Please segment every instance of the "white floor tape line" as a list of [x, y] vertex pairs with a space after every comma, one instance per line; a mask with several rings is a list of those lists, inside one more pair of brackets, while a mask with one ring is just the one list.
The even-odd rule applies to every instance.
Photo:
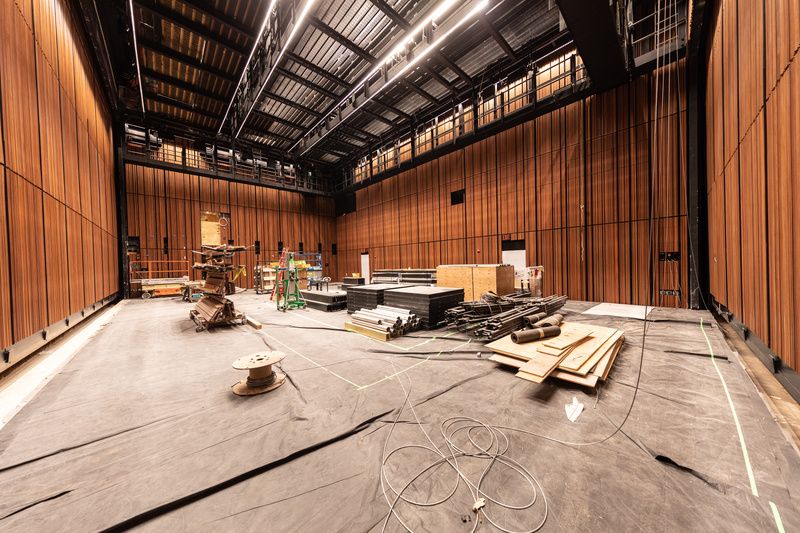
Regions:
[[57, 375], [85, 344], [95, 336], [104, 326], [108, 324], [121, 308], [121, 303], [101, 312], [95, 317], [90, 318], [88, 325], [78, 332], [65, 333], [71, 336], [65, 343], [33, 365], [7, 387], [0, 391], [0, 430], [53, 378]]

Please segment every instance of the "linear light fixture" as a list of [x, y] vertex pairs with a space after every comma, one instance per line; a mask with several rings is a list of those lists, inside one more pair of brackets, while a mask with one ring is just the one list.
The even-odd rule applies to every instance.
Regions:
[[300, 14], [296, 19], [291, 32], [268, 74], [258, 91], [247, 113], [241, 123], [234, 137], [238, 137], [242, 130], [265, 88], [276, 70], [282, 59], [292, 42], [298, 31], [302, 26], [302, 22], [308, 14], [316, 0], [307, 0]]
[[[406, 46], [415, 41], [416, 37], [424, 31], [424, 29], [434, 22], [453, 6], [456, 0], [444, 0], [427, 16], [414, 28], [375, 66], [357, 83], [353, 87], [350, 92], [346, 95], [337, 103], [336, 107], [339, 107], [350, 98], [380, 70], [385, 64], [389, 63], [404, 50]], [[319, 121], [310, 128], [289, 150], [293, 150], [302, 140], [305, 136], [325, 121], [327, 117], [322, 117]]]
[[270, 4], [252, 48], [241, 74], [221, 122], [218, 132], [220, 134], [236, 98], [237, 93], [247, 71], [249, 65], [265, 31], [271, 15], [273, 12], [277, 3], [277, 0], [271, 0]]
[[133, 0], [128, 0], [130, 12], [131, 25], [131, 29], [133, 36], [135, 63], [137, 74], [137, 78], [139, 87], [140, 99], [143, 114], [146, 114], [143, 92], [142, 78], [140, 69], [140, 65], [138, 55], [138, 43], [136, 33], [136, 25], [134, 17], [133, 4]]
[[[304, 155], [337, 127], [386, 88], [390, 86], [421, 60], [440, 47], [442, 43], [467, 22], [485, 9], [490, 0], [483, 0], [478, 3], [458, 21], [455, 25], [440, 36], [421, 52], [417, 54], [385, 83], [361, 102], [350, 114], [344, 117], [304, 150], [300, 155]], [[381, 62], [381, 66], [393, 60], [399, 51], [412, 42], [414, 37], [418, 31], [424, 28], [418, 27], [399, 45]], [[452, 0], [448, 0], [442, 4], [447, 4], [443, 9], [441, 4], [434, 12], [434, 16], [425, 18], [427, 23], [434, 22], [436, 16], [440, 16], [452, 4]], [[366, 80], [358, 85], [336, 106], [338, 107], [348, 99]], [[305, 137], [305, 135], [291, 147], [290, 151], [294, 149]], [[311, 130], [312, 130], [325, 121], [327, 117], [323, 117]], [[375, 74], [381, 67], [378, 67], [372, 71], [370, 76]]]

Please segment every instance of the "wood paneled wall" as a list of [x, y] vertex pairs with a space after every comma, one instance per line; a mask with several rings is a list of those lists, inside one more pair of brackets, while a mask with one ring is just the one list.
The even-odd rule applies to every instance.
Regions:
[[800, 248], [800, 183], [800, 151], [797, 146], [800, 132], [800, 5], [796, 0], [722, 0], [714, 29], [707, 68], [706, 117], [707, 127], [707, 185], [709, 224], [710, 289], [717, 301], [724, 305], [792, 368], [800, 369], [800, 341], [796, 334], [800, 329], [800, 283], [796, 271]]
[[[238, 245], [253, 246], [256, 240], [260, 241], [261, 253], [257, 259], [254, 248], [237, 255], [236, 260], [248, 267], [248, 275], [237, 280], [240, 287], [252, 287], [252, 272], [256, 261], [278, 260], [278, 242], [282, 241], [285, 248], [296, 251], [302, 241], [306, 253], [316, 252], [321, 242], [323, 251], [324, 274], [335, 279], [338, 275], [335, 261], [331, 261], [331, 248], [335, 234], [335, 208], [333, 199], [208, 178], [201, 176], [129, 164], [126, 168], [128, 235], [140, 237], [140, 260], [193, 262], [199, 258], [191, 254], [192, 250], [200, 250], [200, 219], [202, 211], [230, 214], [229, 225], [222, 229], [222, 238], [226, 243], [230, 238]], [[167, 255], [162, 244], [167, 237]]]
[[[653, 302], [669, 306], [686, 306], [688, 254], [684, 154], [685, 94], [683, 64], [674, 64], [626, 85], [575, 103], [366, 188], [357, 191], [357, 211], [337, 218], [337, 233], [339, 273], [360, 271], [360, 253], [369, 249], [371, 268], [435, 267], [446, 263], [492, 263], [500, 260], [502, 239], [525, 239], [529, 265], [545, 265], [544, 286], [545, 293], [563, 293], [577, 299], [644, 304], [650, 302], [650, 263], [654, 267]], [[658, 252], [680, 252], [680, 262], [658, 262]], [[451, 206], [451, 191], [466, 190], [466, 202]], [[649, 215], [655, 217], [652, 253], [649, 248]], [[660, 289], [680, 292], [681, 297], [660, 295]], [[655, 190], [650, 189], [650, 168], [655, 168]], [[655, 106], [657, 86], [659, 104]]]
[[110, 117], [90, 60], [91, 52], [81, 34], [81, 26], [66, 0], [1, 0], [0, 5], [0, 171], [0, 349], [5, 348], [117, 292], [117, 240], [111, 123]]

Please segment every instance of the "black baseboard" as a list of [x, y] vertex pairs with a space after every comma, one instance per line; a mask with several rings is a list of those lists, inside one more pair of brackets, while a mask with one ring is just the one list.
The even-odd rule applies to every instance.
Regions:
[[90, 305], [64, 319], [58, 321], [2, 350], [0, 362], [0, 375], [4, 372], [25, 359], [49, 343], [88, 318], [109, 304], [119, 299], [117, 293]]
[[778, 381], [796, 401], [800, 402], [800, 375], [793, 369], [784, 365], [780, 357], [767, 346], [765, 342], [756, 335], [738, 318], [712, 296], [713, 311], [718, 318], [728, 322], [757, 357], [773, 374]]

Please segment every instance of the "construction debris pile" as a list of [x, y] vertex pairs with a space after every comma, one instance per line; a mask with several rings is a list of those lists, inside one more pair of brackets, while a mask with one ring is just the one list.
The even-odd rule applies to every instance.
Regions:
[[362, 308], [352, 313], [349, 321], [345, 323], [345, 329], [384, 341], [408, 333], [417, 329], [421, 326], [421, 319], [409, 310], [385, 305], [379, 305], [373, 309]]
[[[624, 332], [618, 329], [574, 322], [561, 322], [564, 318], [556, 314], [548, 322], [560, 322], [560, 327], [548, 324], [518, 331], [486, 345], [495, 353], [490, 360], [519, 369], [516, 376], [536, 383], [542, 383], [548, 376], [584, 386], [595, 387], [598, 382], [606, 379], [624, 341]], [[546, 336], [541, 330], [548, 330], [552, 335]], [[526, 336], [536, 340], [525, 341]], [[529, 335], [525, 332], [536, 332]]]
[[231, 292], [231, 286], [233, 282], [231, 275], [234, 271], [241, 272], [244, 266], [233, 264], [233, 254], [247, 250], [245, 246], [221, 245], [203, 245], [200, 251], [192, 252], [202, 256], [203, 262], [194, 264], [192, 268], [205, 274], [205, 282], [202, 288], [203, 296], [190, 312], [190, 318], [197, 324], [196, 331], [202, 331], [210, 327], [237, 322], [244, 324], [246, 320], [243, 314], [235, 310], [233, 302], [225, 296]]
[[469, 334], [478, 339], [493, 341], [520, 329], [526, 325], [524, 318], [543, 313], [545, 317], [551, 315], [566, 303], [567, 296], [552, 296], [541, 298], [531, 296], [529, 291], [518, 291], [502, 298], [490, 293], [485, 294], [481, 301], [463, 302], [458, 306], [445, 311], [445, 321], [449, 327]]

